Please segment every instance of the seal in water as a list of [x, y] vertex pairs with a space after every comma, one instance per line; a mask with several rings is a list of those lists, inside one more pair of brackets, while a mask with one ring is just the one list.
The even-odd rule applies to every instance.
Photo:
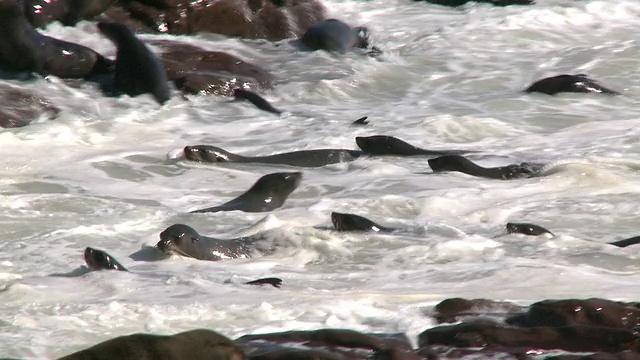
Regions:
[[279, 115], [283, 112], [274, 107], [266, 100], [259, 95], [253, 92], [247, 90], [239, 89], [234, 89], [234, 96], [235, 100], [246, 100], [250, 102], [258, 108], [265, 111]]
[[525, 92], [529, 93], [534, 92], [538, 92], [550, 95], [554, 95], [563, 92], [586, 93], [600, 93], [614, 95], [619, 95], [619, 92], [606, 88], [590, 78], [585, 74], [581, 74], [571, 75], [564, 74], [542, 79], [537, 81], [528, 87]]
[[188, 225], [180, 224], [174, 224], [169, 227], [160, 233], [160, 240], [157, 244], [158, 249], [166, 254], [175, 253], [184, 256], [202, 260], [216, 261], [225, 259], [244, 258], [250, 257], [256, 250], [252, 244], [265, 238], [258, 236], [233, 239], [217, 239], [201, 235], [194, 229]]
[[543, 166], [542, 164], [528, 163], [514, 164], [500, 167], [486, 168], [480, 166], [472, 162], [463, 156], [453, 155], [448, 155], [428, 160], [428, 164], [434, 172], [449, 171], [457, 171], [474, 176], [495, 179], [501, 179], [506, 180], [510, 179], [529, 178], [538, 175]]
[[258, 163], [279, 164], [303, 167], [318, 167], [341, 162], [353, 161], [363, 154], [359, 151], [340, 149], [327, 149], [305, 150], [255, 157], [247, 157], [235, 154], [214, 146], [208, 145], [196, 145], [194, 146], [185, 146], [184, 151], [186, 159], [199, 162], [216, 163], [225, 163], [229, 162], [240, 163]]
[[[488, 3], [492, 4], [496, 6], [524, 5], [530, 5], [535, 4], [535, 0], [474, 0], [475, 2], [484, 3]], [[440, 5], [455, 7], [463, 5], [473, 0], [424, 0], [427, 2]], [[422, 1], [420, 0], [413, 0], [416, 1]]]
[[167, 75], [159, 59], [146, 47], [142, 41], [138, 39], [130, 28], [122, 24], [106, 22], [99, 22], [97, 26], [100, 32], [112, 41], [117, 48], [114, 83], [116, 91], [125, 93], [132, 97], [147, 93], [151, 93], [160, 104], [163, 104], [170, 99], [170, 90]]
[[368, 117], [366, 116], [364, 117], [362, 117], [352, 122], [352, 125], [358, 125], [363, 126], [369, 124]]
[[453, 155], [457, 155], [474, 152], [475, 151], [459, 150], [430, 150], [419, 148], [395, 137], [383, 135], [373, 135], [375, 136], [361, 137], [356, 137], [356, 143], [361, 150], [366, 154], [371, 155], [394, 155], [405, 156], [426, 155], [430, 156]]
[[389, 232], [394, 231], [394, 229], [385, 227], [377, 224], [374, 222], [364, 217], [358, 215], [345, 213], [331, 212], [331, 219], [334, 226], [337, 231], [362, 231], [385, 232]]
[[190, 213], [198, 213], [228, 211], [238, 210], [246, 212], [269, 212], [282, 206], [289, 195], [297, 188], [301, 181], [302, 177], [302, 172], [281, 172], [279, 173], [273, 173], [263, 176], [247, 191], [238, 197], [228, 202], [221, 205], [204, 209], [193, 211]]
[[93, 270], [113, 270], [128, 271], [125, 267], [120, 264], [117, 260], [106, 252], [101, 250], [94, 249], [90, 247], [86, 247], [84, 254], [84, 259], [87, 265], [87, 267]]
[[86, 47], [40, 34], [28, 23], [19, 1], [10, 0], [8, 1], [0, 1], [0, 33], [0, 65], [8, 70], [18, 72], [35, 72], [44, 76], [52, 75], [62, 78], [86, 78], [109, 73], [113, 71], [113, 63], [94, 51]]
[[369, 47], [369, 30], [365, 27], [361, 27], [351, 28], [348, 24], [336, 19], [328, 19], [319, 22], [311, 26], [303, 35], [300, 41], [303, 45], [312, 50], [323, 50], [333, 52], [339, 52], [343, 53], [353, 48], [358, 48], [365, 49]]
[[528, 235], [533, 236], [538, 236], [547, 233], [553, 236], [556, 236], [552, 232], [540, 226], [534, 224], [524, 223], [514, 223], [508, 222], [506, 225], [507, 232], [510, 234], [513, 233]]

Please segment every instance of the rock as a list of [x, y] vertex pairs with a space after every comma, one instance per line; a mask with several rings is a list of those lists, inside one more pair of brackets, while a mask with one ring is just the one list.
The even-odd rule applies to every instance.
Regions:
[[58, 0], [54, 1], [48, 0], [21, 0], [24, 6], [25, 15], [30, 23], [35, 27], [44, 27], [50, 23], [55, 21], [59, 21], [67, 26], [74, 26], [78, 21], [86, 19], [91, 19], [103, 13], [114, 4], [116, 0]]
[[[535, 4], [535, 0], [424, 0], [427, 2], [440, 5], [449, 6], [455, 7], [463, 5], [471, 1], [482, 3], [489, 3], [498, 6], [521, 5], [531, 5]], [[421, 1], [417, 0], [415, 1]]]
[[485, 299], [475, 299], [471, 300], [460, 298], [450, 298], [442, 301], [434, 307], [434, 316], [439, 323], [450, 323], [460, 321], [459, 317], [498, 315], [508, 315], [514, 312], [521, 312], [527, 308], [512, 303], [501, 301], [496, 301]]
[[0, 108], [0, 126], [7, 128], [12, 128], [25, 126], [39, 118], [45, 118], [49, 121], [58, 115], [60, 110], [51, 104], [48, 100], [32, 94], [24, 90], [5, 84], [0, 84], [0, 99], [2, 99], [2, 105]]

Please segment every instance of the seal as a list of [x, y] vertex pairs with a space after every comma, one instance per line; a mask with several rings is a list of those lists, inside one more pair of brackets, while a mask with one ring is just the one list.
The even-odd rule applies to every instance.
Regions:
[[265, 111], [279, 115], [283, 112], [274, 107], [266, 100], [259, 95], [253, 92], [247, 90], [239, 89], [234, 89], [234, 96], [235, 100], [246, 100], [250, 102], [258, 108]]
[[86, 263], [88, 268], [94, 270], [113, 270], [128, 271], [124, 266], [120, 264], [118, 260], [117, 260], [106, 252], [101, 250], [94, 249], [90, 247], [86, 247], [84, 253], [84, 259]]
[[425, 155], [429, 156], [452, 155], [458, 155], [475, 152], [474, 151], [460, 150], [429, 150], [420, 148], [410, 144], [396, 137], [384, 135], [373, 135], [375, 136], [359, 137], [355, 138], [356, 143], [361, 150], [366, 154], [373, 155], [391, 155], [408, 156]]
[[363, 154], [359, 151], [340, 149], [327, 149], [305, 150], [255, 157], [247, 157], [235, 154], [214, 146], [208, 145], [197, 145], [193, 146], [185, 146], [184, 153], [187, 160], [200, 162], [213, 163], [259, 163], [278, 164], [302, 167], [318, 167], [343, 162], [353, 161]]
[[218, 239], [201, 235], [194, 229], [188, 225], [180, 224], [175, 224], [170, 226], [160, 233], [160, 240], [156, 246], [165, 254], [175, 253], [184, 256], [201, 260], [216, 261], [226, 259], [247, 258], [256, 252], [256, 247], [251, 245], [258, 241], [265, 240], [262, 236], [247, 237], [232, 239]]
[[89, 48], [40, 34], [30, 25], [25, 16], [20, 1], [0, 1], [0, 39], [0, 66], [14, 72], [35, 72], [44, 76], [52, 75], [62, 78], [88, 78], [113, 72], [113, 62]]
[[556, 236], [552, 232], [540, 226], [534, 224], [526, 223], [514, 223], [508, 222], [506, 225], [507, 232], [510, 234], [513, 233], [528, 235], [533, 236], [538, 236], [547, 233], [553, 236]]
[[201, 213], [240, 210], [246, 212], [269, 212], [282, 206], [289, 195], [297, 188], [301, 181], [302, 177], [302, 172], [281, 172], [279, 173], [273, 173], [263, 176], [247, 191], [238, 197], [228, 202], [218, 206], [192, 211], [190, 213]]
[[364, 117], [362, 117], [352, 122], [352, 125], [357, 125], [362, 126], [367, 125], [369, 124], [368, 117], [366, 116]]
[[385, 227], [378, 224], [364, 217], [358, 215], [345, 213], [331, 212], [331, 219], [335, 229], [338, 231], [361, 231], [384, 232], [390, 232], [396, 230], [394, 229]]
[[148, 49], [142, 41], [138, 39], [130, 28], [122, 24], [100, 21], [97, 26], [100, 32], [112, 41], [117, 48], [115, 70], [114, 84], [116, 91], [126, 94], [133, 97], [150, 92], [161, 105], [170, 99], [170, 93], [169, 84], [166, 72], [158, 58]]
[[625, 239], [616, 241], [609, 243], [610, 245], [614, 245], [614, 246], [623, 248], [628, 246], [635, 245], [640, 243], [640, 236], [637, 236]]
[[314, 24], [304, 33], [300, 41], [304, 46], [311, 50], [323, 50], [331, 52], [338, 52], [343, 53], [353, 48], [358, 48], [365, 49], [369, 47], [369, 39], [370, 35], [369, 30], [365, 27], [359, 27], [353, 28], [347, 24], [337, 19], [327, 19]]
[[529, 93], [534, 92], [538, 92], [550, 95], [554, 95], [562, 92], [585, 93], [600, 93], [612, 95], [619, 95], [619, 92], [609, 89], [601, 85], [594, 80], [590, 79], [587, 74], [581, 74], [571, 75], [564, 74], [542, 79], [537, 81], [528, 87], [525, 92]]
[[427, 160], [433, 172], [454, 171], [462, 172], [469, 175], [486, 178], [507, 180], [512, 179], [529, 178], [538, 175], [543, 166], [542, 164], [528, 163], [514, 164], [500, 167], [486, 168], [480, 166], [472, 162], [463, 156], [453, 155], [448, 155]]
[[[475, 2], [484, 3], [489, 3], [496, 6], [524, 5], [531, 5], [535, 4], [535, 0], [474, 0]], [[455, 7], [463, 5], [473, 0], [426, 0], [426, 2], [441, 5]], [[420, 0], [413, 0], [416, 1], [422, 1]]]

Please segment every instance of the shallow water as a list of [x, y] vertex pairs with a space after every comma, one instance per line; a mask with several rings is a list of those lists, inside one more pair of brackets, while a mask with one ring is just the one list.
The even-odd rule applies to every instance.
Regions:
[[[386, 52], [381, 59], [298, 52], [284, 42], [244, 41], [205, 34], [181, 40], [207, 48], [227, 51], [264, 66], [276, 75], [280, 83], [264, 97], [286, 113], [279, 117], [221, 97], [175, 96], [161, 109], [150, 96], [106, 98], [91, 84], [71, 88], [58, 78], [18, 84], [48, 98], [63, 109], [60, 119], [0, 132], [3, 156], [0, 185], [0, 355], [10, 357], [50, 360], [112, 337], [135, 332], [173, 333], [198, 327], [211, 328], [229, 336], [279, 330], [336, 327], [366, 331], [405, 332], [411, 337], [434, 325], [427, 310], [442, 299], [455, 296], [511, 300], [526, 304], [543, 298], [586, 297], [639, 300], [640, 247], [616, 248], [604, 243], [640, 234], [636, 221], [640, 188], [640, 113], [638, 0], [584, 1], [539, 0], [536, 6], [496, 8], [475, 3], [456, 9], [409, 1], [378, 0], [372, 1], [325, 1], [331, 15], [371, 29], [375, 44]], [[292, 167], [254, 164], [204, 165], [185, 162], [179, 151], [186, 145], [211, 144], [243, 155], [265, 155], [283, 151], [322, 148], [356, 148], [354, 137], [387, 133], [427, 149], [461, 148], [481, 151], [478, 162], [488, 167], [523, 161], [547, 162], [544, 177], [511, 181], [480, 179], [458, 173], [432, 174], [424, 158], [362, 158], [354, 162], [302, 170], [305, 178], [283, 207], [269, 214], [230, 213], [188, 214], [192, 210], [223, 203], [245, 191], [261, 176], [274, 171], [295, 171]], [[159, 262], [129, 257], [158, 241], [158, 233], [173, 223], [187, 223], [206, 235], [231, 238], [268, 229], [279, 249], [273, 256], [204, 263], [176, 256]], [[520, 92], [535, 79], [562, 73], [586, 73], [624, 96], [569, 94], [554, 97]], [[384, 225], [406, 229], [398, 234], [342, 234], [326, 230], [331, 210], [361, 214]], [[108, 57], [116, 55], [112, 43], [99, 35], [93, 22], [83, 22], [73, 29], [51, 24], [44, 32], [92, 47]], [[133, 272], [94, 272], [78, 277], [51, 276], [70, 273], [83, 265], [82, 252], [86, 245], [106, 250]], [[503, 235], [506, 221], [537, 223], [559, 235], [553, 238]], [[285, 280], [282, 289], [239, 285], [244, 281], [275, 275]], [[370, 126], [353, 128], [351, 121], [369, 115]]]

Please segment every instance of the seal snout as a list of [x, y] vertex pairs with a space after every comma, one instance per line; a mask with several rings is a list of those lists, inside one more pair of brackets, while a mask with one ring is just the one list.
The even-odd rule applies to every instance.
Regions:
[[341, 231], [343, 230], [343, 226], [344, 214], [336, 212], [332, 212], [331, 215], [331, 220], [336, 230]]
[[284, 176], [285, 181], [290, 182], [291, 182], [294, 188], [298, 186], [299, 186], [300, 183], [302, 179], [302, 172], [293, 172], [291, 173], [286, 173], [285, 178]]

